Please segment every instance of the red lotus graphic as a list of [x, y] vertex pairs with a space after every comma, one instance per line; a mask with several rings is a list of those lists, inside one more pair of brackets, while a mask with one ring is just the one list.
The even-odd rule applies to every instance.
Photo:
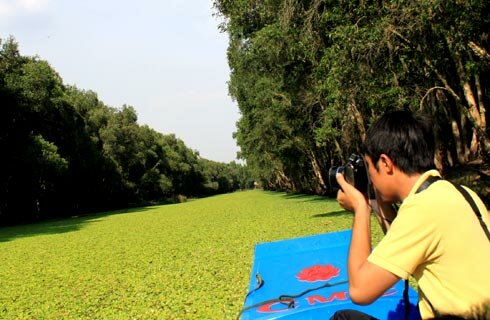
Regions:
[[332, 265], [316, 265], [303, 269], [300, 273], [296, 275], [299, 281], [315, 282], [318, 281], [327, 281], [339, 275], [340, 269], [335, 267]]

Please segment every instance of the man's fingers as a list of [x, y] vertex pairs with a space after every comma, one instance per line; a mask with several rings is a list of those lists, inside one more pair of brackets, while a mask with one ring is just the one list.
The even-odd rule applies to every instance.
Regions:
[[344, 175], [340, 173], [337, 173], [336, 175], [336, 179], [339, 185], [343, 191], [347, 190], [345, 189], [345, 185], [349, 183], [345, 180], [345, 179]]
[[337, 200], [339, 204], [342, 208], [346, 208], [344, 207], [345, 205], [345, 197], [346, 197], [343, 191], [341, 190], [343, 189], [339, 189], [337, 193]]

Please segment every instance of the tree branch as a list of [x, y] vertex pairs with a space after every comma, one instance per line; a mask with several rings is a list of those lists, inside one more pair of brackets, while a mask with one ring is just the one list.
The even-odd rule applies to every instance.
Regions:
[[438, 89], [443, 90], [450, 91], [447, 88], [438, 86], [437, 86], [430, 88], [425, 94], [421, 100], [419, 107], [419, 110], [422, 111], [423, 109], [423, 104], [426, 97], [433, 91]]
[[482, 47], [477, 45], [475, 42], [471, 41], [468, 44], [468, 45], [473, 52], [482, 59], [485, 63], [490, 65], [490, 54]]

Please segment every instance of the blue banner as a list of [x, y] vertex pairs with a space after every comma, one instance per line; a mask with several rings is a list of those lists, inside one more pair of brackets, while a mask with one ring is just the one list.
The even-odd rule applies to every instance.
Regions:
[[[403, 296], [404, 282], [400, 281], [380, 298], [370, 305], [366, 306], [360, 306], [353, 303], [348, 296], [347, 257], [351, 234], [351, 230], [342, 231], [274, 242], [257, 244], [255, 248], [249, 291], [245, 301], [245, 308], [258, 304], [261, 304], [243, 312], [241, 319], [329, 319], [337, 310], [348, 309], [359, 310], [379, 319], [404, 319], [405, 313], [405, 306]], [[421, 319], [416, 306], [418, 299], [417, 293], [409, 287], [410, 319]], [[282, 301], [276, 300], [282, 295]]]

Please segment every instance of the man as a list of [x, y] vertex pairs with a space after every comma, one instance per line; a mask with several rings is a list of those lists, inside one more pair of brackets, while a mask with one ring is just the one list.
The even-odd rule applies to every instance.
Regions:
[[[423, 319], [447, 315], [466, 317], [483, 308], [490, 302], [490, 242], [477, 216], [468, 202], [453, 184], [441, 179], [431, 183], [429, 177], [440, 177], [434, 165], [434, 140], [429, 122], [406, 111], [397, 111], [385, 115], [369, 128], [362, 150], [369, 177], [380, 203], [380, 220], [389, 229], [379, 245], [371, 253], [370, 217], [371, 207], [363, 194], [347, 182], [341, 174], [336, 175], [341, 189], [338, 193], [338, 202], [344, 208], [354, 212], [352, 236], [348, 259], [349, 293], [352, 301], [358, 304], [370, 304], [401, 279], [407, 279], [411, 274], [416, 278], [419, 288], [419, 308]], [[489, 225], [490, 218], [487, 210], [476, 194], [469, 190], [471, 197], [477, 205], [485, 226]], [[338, 312], [333, 319], [371, 319], [357, 313]], [[395, 203], [402, 203], [397, 214], [387, 212], [386, 208]]]

